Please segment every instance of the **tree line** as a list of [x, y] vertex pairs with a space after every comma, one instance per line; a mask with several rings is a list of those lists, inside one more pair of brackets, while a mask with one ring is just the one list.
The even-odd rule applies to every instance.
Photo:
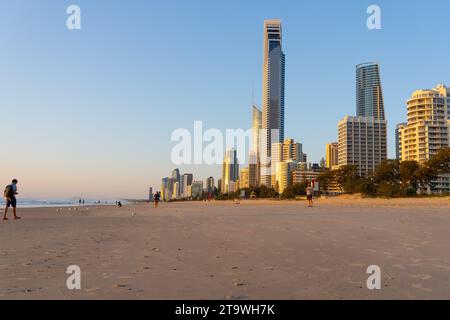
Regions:
[[429, 186], [431, 182], [437, 178], [439, 174], [450, 174], [450, 148], [439, 149], [437, 154], [420, 164], [415, 161], [409, 161], [389, 160], [383, 161], [376, 167], [374, 171], [364, 176], [360, 176], [356, 167], [351, 165], [343, 167], [337, 170], [325, 170], [319, 175], [318, 180], [322, 190], [327, 190], [333, 184], [339, 187], [345, 193], [349, 194], [360, 193], [366, 196], [401, 197], [409, 197], [416, 196]]

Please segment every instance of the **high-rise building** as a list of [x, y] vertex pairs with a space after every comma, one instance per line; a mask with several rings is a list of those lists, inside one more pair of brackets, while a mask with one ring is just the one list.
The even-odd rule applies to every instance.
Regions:
[[447, 120], [450, 120], [450, 87], [447, 87], [443, 84], [439, 84], [436, 88], [432, 89], [437, 92], [438, 92], [440, 96], [444, 99], [445, 108], [446, 110]]
[[260, 147], [260, 141], [262, 125], [262, 111], [255, 105], [253, 105], [252, 110], [252, 150], [255, 154], [259, 155]]
[[[161, 200], [166, 201], [170, 200], [171, 198], [171, 194], [169, 191], [170, 187], [170, 178], [166, 177], [162, 179], [161, 186]], [[170, 195], [168, 194], [170, 193]]]
[[397, 124], [395, 131], [395, 144], [396, 158], [397, 160], [401, 160], [402, 149], [402, 145], [401, 130], [403, 130], [407, 125], [407, 123], [399, 123], [401, 124]]
[[338, 168], [339, 164], [338, 151], [338, 144], [337, 142], [333, 142], [326, 145], [326, 168], [333, 170]]
[[191, 196], [193, 199], [197, 199], [203, 196], [203, 181], [193, 181], [191, 187]]
[[262, 121], [262, 113], [255, 104], [253, 105], [252, 112], [252, 148], [249, 154], [249, 184], [254, 187], [260, 186], [260, 152]]
[[214, 192], [215, 186], [214, 179], [211, 175], [211, 177], [208, 177], [206, 181], [206, 191], [208, 195], [212, 195]]
[[383, 94], [380, 76], [380, 66], [376, 63], [365, 63], [356, 66], [356, 115], [363, 117], [372, 117], [378, 120], [385, 120], [384, 105]]
[[301, 143], [297, 143], [292, 139], [287, 139], [283, 142], [282, 147], [282, 152], [283, 156], [282, 157], [284, 161], [291, 160], [289, 159], [299, 162], [306, 162], [306, 156], [303, 152], [302, 144]]
[[278, 163], [289, 161], [294, 161], [300, 163], [306, 162], [306, 154], [303, 153], [302, 145], [301, 143], [297, 143], [292, 139], [287, 139], [282, 143], [276, 143], [272, 144], [272, 148], [271, 167], [272, 168], [271, 175], [271, 184], [274, 188], [276, 186], [278, 169], [276, 169]]
[[258, 160], [259, 158], [256, 153], [250, 152], [249, 157], [249, 168], [248, 166], [249, 172], [249, 185], [252, 187], [258, 187], [260, 184], [260, 164]]
[[[174, 169], [172, 172], [172, 178], [174, 187], [173, 191], [172, 198], [178, 199], [180, 196], [180, 174], [179, 169]], [[175, 184], [178, 183], [178, 184], [175, 188]]]
[[[398, 128], [398, 158], [402, 161], [416, 161], [423, 164], [439, 151], [439, 149], [450, 147], [450, 120], [449, 116], [450, 100], [450, 89], [443, 85], [439, 85], [435, 88], [430, 90], [418, 90], [413, 93], [411, 98], [407, 102], [407, 123]], [[450, 193], [450, 174], [440, 174], [427, 186], [422, 186], [421, 190], [431, 193]]]
[[218, 179], [217, 187], [218, 189], [218, 193], [221, 194], [222, 192], [222, 179]]
[[232, 150], [227, 150], [224, 158], [223, 164], [222, 179], [222, 188], [221, 188], [223, 193], [229, 193], [229, 188], [230, 182], [234, 182], [238, 181], [239, 177], [239, 165], [237, 155], [237, 150], [233, 148]]
[[372, 117], [357, 117], [347, 116], [338, 123], [338, 152], [339, 166], [353, 165], [357, 168], [359, 175], [365, 175], [374, 170], [377, 165], [382, 161], [387, 159], [386, 128], [387, 125], [385, 120], [379, 120]]
[[153, 189], [152, 187], [149, 187], [149, 198], [148, 198], [150, 202], [154, 200]]
[[263, 74], [262, 121], [261, 169], [261, 184], [271, 187], [271, 149], [272, 143], [282, 142], [284, 139], [284, 111], [285, 103], [284, 99], [285, 93], [285, 56], [282, 49], [282, 28], [280, 20], [264, 20]]
[[188, 186], [191, 186], [193, 181], [193, 174], [188, 173], [184, 173], [186, 174], [183, 174], [183, 180], [182, 178], [183, 184], [183, 191], [182, 198], [188, 198], [192, 195], [188, 194]]
[[288, 159], [290, 160], [278, 162], [276, 165], [276, 177], [275, 188], [279, 193], [283, 193], [286, 188], [290, 185], [293, 185], [293, 172], [297, 169], [298, 165], [298, 162], [291, 159]]
[[175, 182], [174, 183], [174, 190], [172, 195], [172, 199], [179, 199], [180, 197], [180, 183], [181, 182], [177, 181]]
[[249, 168], [244, 168], [240, 170], [239, 184], [239, 188], [241, 189], [245, 188], [249, 188], [250, 187], [249, 180]]
[[431, 90], [418, 90], [413, 93], [411, 98], [407, 102], [407, 124], [399, 129], [399, 145], [401, 145], [399, 152], [399, 159], [403, 161], [412, 160], [423, 162], [431, 158], [438, 150], [449, 146], [448, 107], [448, 99], [447, 94], [450, 93], [444, 86], [440, 86]]

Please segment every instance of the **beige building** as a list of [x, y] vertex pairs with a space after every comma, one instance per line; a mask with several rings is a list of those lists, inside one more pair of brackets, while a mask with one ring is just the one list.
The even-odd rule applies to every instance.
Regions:
[[248, 188], [250, 187], [249, 180], [249, 168], [244, 168], [240, 170], [239, 184], [239, 188]]
[[339, 166], [353, 165], [357, 167], [359, 175], [365, 175], [374, 170], [377, 165], [382, 161], [387, 159], [387, 135], [386, 131], [387, 124], [385, 120], [377, 119], [370, 117], [361, 117], [347, 116], [338, 123], [338, 152]]
[[337, 142], [333, 142], [326, 145], [326, 167], [329, 169], [333, 170], [338, 169], [339, 165], [338, 150], [338, 144]]
[[[413, 93], [411, 98], [407, 102], [407, 123], [397, 126], [397, 135], [396, 148], [398, 151], [398, 159], [402, 161], [415, 161], [422, 163], [428, 160], [437, 153], [439, 149], [450, 147], [450, 89], [443, 85], [439, 85], [435, 88], [430, 90], [418, 90]], [[426, 192], [441, 193], [450, 193], [450, 174], [441, 174], [427, 188]]]
[[276, 143], [272, 144], [272, 156], [271, 160], [272, 164], [272, 175], [271, 180], [272, 186], [276, 187], [275, 186], [277, 182], [277, 163], [290, 161], [294, 161], [298, 163], [302, 163], [306, 162], [307, 155], [303, 153], [302, 143], [297, 143], [292, 139], [287, 139], [282, 143]]
[[275, 189], [280, 193], [282, 193], [288, 186], [293, 184], [293, 172], [297, 169], [298, 165], [298, 162], [294, 161], [291, 158], [290, 160], [278, 162], [276, 165], [276, 176]]
[[414, 160], [420, 162], [424, 162], [439, 151], [438, 150], [449, 146], [448, 102], [450, 94], [450, 90], [441, 85], [436, 88], [431, 90], [417, 90], [407, 102], [407, 124], [398, 128], [398, 137], [397, 148], [399, 151], [399, 159], [403, 161], [410, 160]]

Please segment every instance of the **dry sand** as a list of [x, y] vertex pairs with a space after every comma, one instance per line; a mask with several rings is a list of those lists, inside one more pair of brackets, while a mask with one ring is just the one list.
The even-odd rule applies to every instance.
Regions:
[[[305, 201], [244, 201], [239, 205], [228, 202], [199, 202], [162, 204], [157, 210], [146, 204], [121, 207], [90, 207], [89, 211], [65, 209], [57, 214], [56, 208], [23, 209], [19, 211], [24, 220], [0, 222], [0, 299], [450, 299], [450, 198], [384, 200], [341, 198], [317, 200], [315, 209], [307, 209]], [[66, 286], [66, 267], [77, 264], [81, 269], [81, 290], [69, 291]], [[366, 286], [368, 265], [379, 265], [382, 272], [382, 289], [371, 291]]]

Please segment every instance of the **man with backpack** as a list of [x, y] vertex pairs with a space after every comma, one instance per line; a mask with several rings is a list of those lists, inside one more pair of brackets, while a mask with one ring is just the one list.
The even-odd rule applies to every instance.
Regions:
[[13, 208], [14, 219], [16, 220], [21, 218], [17, 216], [16, 211], [17, 200], [16, 199], [16, 194], [18, 194], [17, 189], [17, 184], [18, 182], [15, 178], [10, 185], [6, 186], [5, 190], [4, 191], [4, 196], [6, 204], [3, 220], [8, 220], [7, 215], [7, 214], [9, 207]]

